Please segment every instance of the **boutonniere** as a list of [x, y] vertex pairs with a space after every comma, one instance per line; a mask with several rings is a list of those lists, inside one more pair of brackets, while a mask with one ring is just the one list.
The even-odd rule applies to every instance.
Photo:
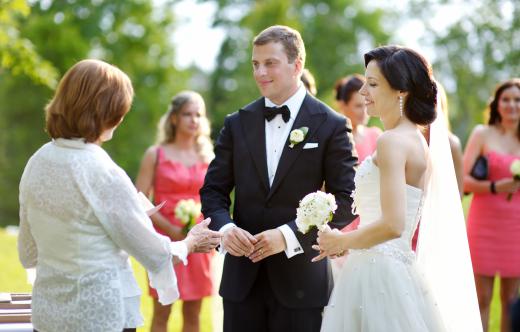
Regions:
[[305, 138], [308, 132], [308, 127], [300, 127], [302, 128], [295, 129], [291, 131], [289, 139], [290, 143], [289, 147], [292, 148], [297, 144], [301, 143]]

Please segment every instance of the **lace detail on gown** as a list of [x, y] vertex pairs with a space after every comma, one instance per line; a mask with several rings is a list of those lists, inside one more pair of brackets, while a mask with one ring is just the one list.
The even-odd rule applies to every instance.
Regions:
[[[336, 284], [328, 306], [325, 308], [322, 328], [323, 332], [352, 331], [375, 332], [392, 331], [396, 332], [423, 331], [445, 331], [435, 304], [420, 272], [417, 267], [415, 254], [411, 247], [411, 241], [421, 215], [423, 193], [421, 189], [407, 185], [406, 192], [406, 213], [405, 228], [401, 237], [379, 244], [367, 249], [350, 251]], [[381, 215], [379, 170], [369, 155], [360, 165], [355, 177], [356, 190], [353, 195], [353, 207], [360, 216], [359, 229], [379, 219]]]

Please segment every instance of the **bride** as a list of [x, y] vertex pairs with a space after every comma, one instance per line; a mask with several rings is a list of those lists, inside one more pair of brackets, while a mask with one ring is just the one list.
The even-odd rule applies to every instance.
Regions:
[[[428, 62], [414, 50], [396, 46], [384, 46], [365, 53], [366, 83], [359, 92], [364, 96], [368, 114], [382, 119], [385, 131], [378, 140], [376, 152], [361, 163], [355, 178], [354, 207], [361, 218], [360, 227], [355, 231], [344, 233], [328, 228], [319, 233], [315, 249], [321, 252], [314, 260], [338, 256], [349, 250], [349, 254], [324, 313], [321, 331], [374, 331], [482, 331], [480, 321], [461, 206], [456, 193], [456, 182], [453, 168], [446, 170], [446, 165], [452, 165], [446, 133], [442, 131], [442, 119], [432, 124], [429, 147], [421, 132], [421, 126], [431, 125], [436, 117], [436, 101], [437, 89]], [[421, 220], [417, 260], [411, 248], [411, 240], [420, 218]]]

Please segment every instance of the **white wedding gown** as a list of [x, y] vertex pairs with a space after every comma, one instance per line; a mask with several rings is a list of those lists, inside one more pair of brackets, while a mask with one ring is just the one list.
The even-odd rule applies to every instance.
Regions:
[[[405, 228], [400, 238], [388, 241], [368, 249], [350, 251], [336, 283], [328, 305], [325, 309], [321, 331], [326, 332], [384, 332], [445, 331], [438, 309], [416, 263], [415, 255], [411, 248], [411, 241], [421, 213], [423, 194], [421, 189], [407, 185], [406, 194], [406, 221]], [[379, 219], [381, 214], [379, 170], [370, 156], [361, 163], [355, 177], [356, 190], [353, 194], [355, 208], [360, 216], [360, 228]]]

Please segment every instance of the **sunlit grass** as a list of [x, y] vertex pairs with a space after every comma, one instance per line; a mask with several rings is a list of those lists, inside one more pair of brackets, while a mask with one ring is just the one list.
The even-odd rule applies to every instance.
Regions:
[[[0, 292], [7, 292], [11, 293], [22, 292], [31, 292], [31, 286], [26, 282], [27, 280], [25, 272], [18, 260], [16, 245], [16, 237], [6, 233], [5, 230], [0, 228]], [[217, 296], [212, 298], [208, 298], [203, 301], [201, 319], [201, 332], [215, 332], [221, 330], [222, 313], [221, 312], [221, 299]], [[141, 312], [145, 320], [145, 326], [137, 330], [139, 331], [149, 331], [150, 327], [153, 307], [152, 300], [148, 295], [147, 280], [145, 271], [139, 263], [133, 261], [134, 272], [143, 293], [141, 300]], [[168, 327], [168, 331], [181, 331], [182, 322], [181, 303], [176, 301], [173, 308]], [[220, 270], [217, 263], [217, 270]]]

